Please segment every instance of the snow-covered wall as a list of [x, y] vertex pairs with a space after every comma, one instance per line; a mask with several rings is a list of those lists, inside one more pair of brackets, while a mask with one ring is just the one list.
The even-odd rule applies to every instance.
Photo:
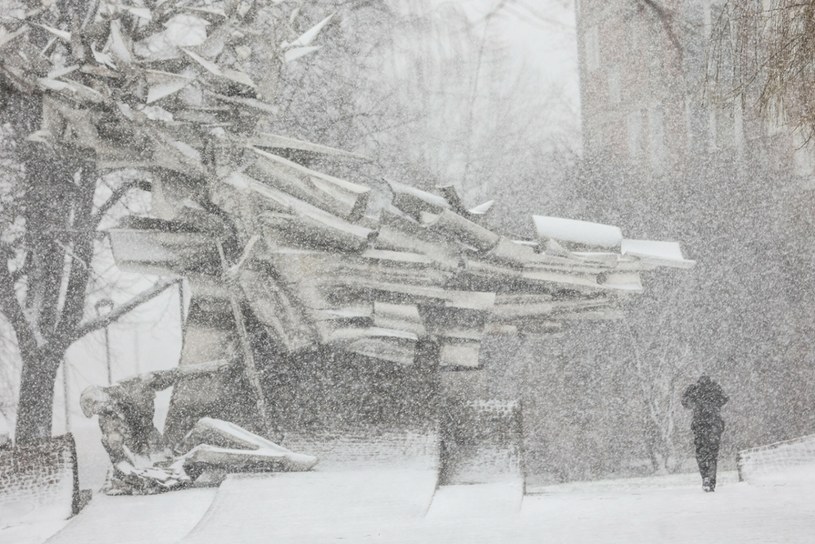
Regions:
[[66, 519], [77, 511], [79, 498], [76, 451], [73, 437], [69, 434], [39, 442], [0, 449], [0, 526], [26, 521]]

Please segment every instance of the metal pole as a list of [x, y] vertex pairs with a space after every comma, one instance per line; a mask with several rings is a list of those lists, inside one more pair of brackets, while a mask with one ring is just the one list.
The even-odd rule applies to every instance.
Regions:
[[65, 427], [66, 433], [71, 431], [71, 427], [70, 419], [69, 398], [68, 368], [68, 363], [67, 358], [63, 358], [62, 366], [63, 382], [64, 409], [65, 421]]
[[[111, 357], [109, 333], [109, 323], [104, 326], [104, 332], [105, 350], [107, 371], [108, 383], [110, 386], [112, 383], [112, 378]], [[95, 303], [96, 316], [100, 316], [111, 311], [114, 305], [113, 300], [107, 299], [101, 299]]]
[[[255, 395], [256, 408], [261, 418], [266, 436], [278, 442], [282, 442], [282, 434], [280, 430], [272, 419], [260, 381], [259, 374], [255, 361], [249, 335], [246, 327], [238, 294], [240, 288], [235, 279], [230, 277], [229, 268], [220, 239], [216, 243], [222, 266], [222, 277], [228, 289], [229, 297], [239, 341], [243, 354], [242, 361], [245, 375]], [[248, 255], [255, 242], [251, 240], [243, 254]]]
[[140, 366], [139, 343], [139, 325], [134, 323], [133, 331], [134, 347], [133, 345], [134, 361], [134, 366], [135, 374], [137, 375], [141, 374]]
[[104, 330], [105, 350], [106, 358], [107, 374], [108, 384], [111, 385], [112, 383], [112, 378], [111, 357], [109, 335], [109, 327], [105, 325]]
[[179, 280], [178, 284], [179, 288], [179, 302], [180, 322], [183, 327], [185, 320], [185, 297], [184, 284], [183, 280]]
[[183, 352], [185, 333], [185, 301], [184, 282], [182, 278], [178, 283], [179, 301], [179, 320], [181, 339], [181, 346]]

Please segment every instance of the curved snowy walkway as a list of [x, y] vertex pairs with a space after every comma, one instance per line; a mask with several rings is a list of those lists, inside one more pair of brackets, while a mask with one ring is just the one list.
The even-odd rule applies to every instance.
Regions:
[[245, 475], [229, 477], [221, 486], [211, 508], [189, 536], [183, 540], [183, 544], [228, 543], [295, 543], [320, 542], [345, 538], [353, 542], [359, 537], [367, 537], [382, 524], [408, 523], [424, 516], [430, 504], [436, 485], [436, 472], [426, 470], [402, 470], [395, 468], [360, 471], [317, 472], [294, 474]]
[[140, 542], [212, 544], [265, 542], [305, 544], [323, 542], [446, 544], [460, 542], [493, 544], [497, 542], [577, 544], [808, 544], [815, 542], [815, 479], [795, 478], [755, 485], [735, 482], [734, 474], [725, 474], [715, 494], [702, 493], [696, 475], [595, 482], [548, 487], [519, 499], [519, 482], [440, 487], [434, 495], [433, 471], [417, 468], [410, 470], [393, 466], [368, 470], [237, 476], [226, 480], [207, 511], [214, 490], [192, 490], [151, 497], [96, 497], [91, 506], [48, 543], [53, 544], [135, 543]]
[[108, 496], [98, 493], [86, 508], [74, 518], [58, 533], [46, 541], [46, 544], [171, 544], [177, 542], [193, 529], [212, 503], [217, 490], [213, 488], [201, 488], [148, 496]]
[[[534, 530], [539, 542], [610, 544], [654, 543], [667, 544], [799, 544], [815, 542], [815, 487], [810, 483], [758, 486], [743, 483], [727, 482], [720, 484], [715, 493], [702, 493], [695, 474], [687, 477], [693, 484], [681, 485], [609, 488], [601, 485], [557, 493], [528, 497], [522, 510], [521, 524]], [[519, 542], [533, 542], [525, 534]]]

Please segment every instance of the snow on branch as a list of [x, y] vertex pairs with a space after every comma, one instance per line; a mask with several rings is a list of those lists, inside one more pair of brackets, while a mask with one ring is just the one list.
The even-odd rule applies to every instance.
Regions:
[[130, 191], [134, 189], [138, 189], [144, 191], [151, 191], [151, 183], [145, 180], [139, 179], [126, 182], [116, 189], [106, 201], [98, 208], [94, 214], [92, 221], [94, 228], [100, 223], [106, 213], [112, 208]]
[[114, 322], [134, 309], [158, 296], [171, 287], [179, 283], [179, 278], [171, 278], [157, 281], [152, 287], [136, 295], [126, 302], [113, 308], [109, 313], [89, 320], [83, 323], [78, 326], [72, 339], [74, 341], [96, 330], [98, 330]]

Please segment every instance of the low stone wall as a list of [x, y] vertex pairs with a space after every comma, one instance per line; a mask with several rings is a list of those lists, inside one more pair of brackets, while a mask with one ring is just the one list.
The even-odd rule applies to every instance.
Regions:
[[79, 494], [76, 450], [73, 437], [69, 434], [63, 436], [8, 448], [0, 449], [0, 525], [6, 526], [25, 521], [32, 521], [46, 519], [65, 519], [76, 513], [79, 507]]
[[438, 470], [439, 458], [439, 441], [438, 432], [433, 429], [399, 429], [378, 427], [378, 428], [337, 429], [326, 431], [306, 433], [292, 433], [285, 435], [284, 446], [294, 451], [318, 456], [317, 470], [353, 469], [390, 467], [395, 468], [417, 468]]
[[810, 472], [815, 473], [815, 435], [809, 435], [793, 439], [775, 443], [738, 452], [736, 461], [740, 481], [755, 481], [762, 478], [779, 476], [804, 466], [812, 467]]

